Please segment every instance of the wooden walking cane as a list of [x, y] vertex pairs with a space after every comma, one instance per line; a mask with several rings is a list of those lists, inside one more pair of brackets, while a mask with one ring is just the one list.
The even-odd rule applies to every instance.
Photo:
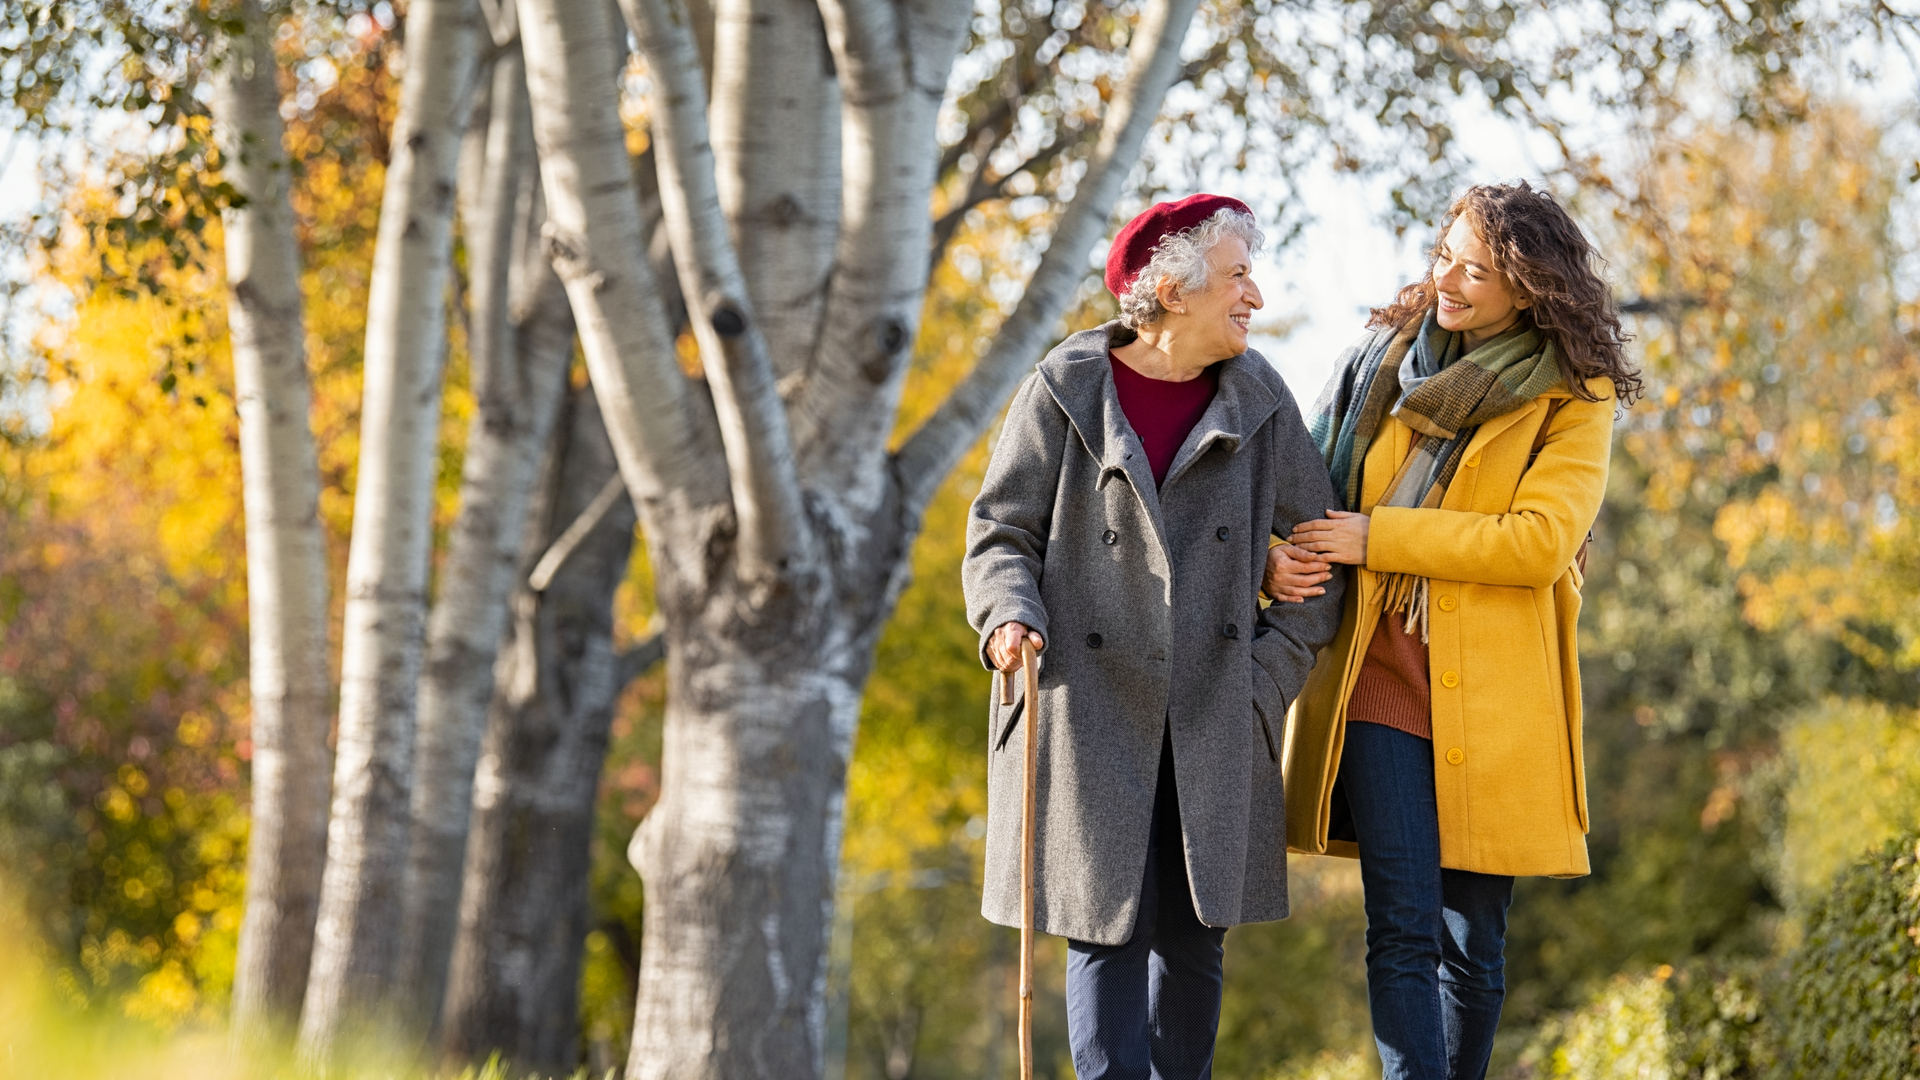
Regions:
[[1021, 647], [1026, 709], [1026, 727], [1024, 741], [1021, 875], [1022, 907], [1018, 1026], [1020, 1043], [1020, 1080], [1031, 1080], [1033, 1073], [1032, 1035], [1032, 980], [1034, 925], [1034, 849], [1036, 830], [1036, 774], [1038, 735], [1037, 655], [1030, 638], [1024, 638]]

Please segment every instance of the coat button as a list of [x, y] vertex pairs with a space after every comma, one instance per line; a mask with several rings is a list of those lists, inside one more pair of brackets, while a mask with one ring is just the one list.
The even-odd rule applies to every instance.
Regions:
[[1446, 759], [1449, 764], [1457, 766], [1463, 764], [1465, 755], [1461, 748], [1455, 747], [1449, 749], [1446, 754]]
[[1227, 623], [1223, 629], [1224, 636], [1229, 639], [1237, 639], [1238, 635], [1238, 628], [1236, 624], [1232, 623]]
[[1098, 649], [1102, 647], [1103, 639], [1099, 633], [1091, 633], [1086, 637], [1086, 642], [1089, 648], [1094, 649]]
[[1459, 686], [1459, 676], [1455, 671], [1447, 670], [1441, 676], [1441, 680], [1442, 685], [1450, 689]]
[[1104, 532], [1102, 536], [1103, 543], [1110, 546], [1116, 544], [1117, 540], [1117, 535], [1113, 530], [1109, 529]]
[[1222, 525], [1216, 531], [1216, 539], [1224, 542], [1229, 538], [1230, 532], [1229, 527]]
[[1455, 598], [1449, 595], [1439, 597], [1437, 603], [1440, 610], [1444, 612], [1451, 612], [1456, 608], [1457, 604]]
[[1480, 462], [1480, 455], [1476, 453], [1465, 460], [1464, 464], [1470, 468], [1476, 468]]

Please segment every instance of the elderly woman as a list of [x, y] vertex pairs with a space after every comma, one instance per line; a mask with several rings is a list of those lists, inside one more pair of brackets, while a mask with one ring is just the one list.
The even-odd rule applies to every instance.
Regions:
[[1201, 195], [1152, 207], [1124, 228], [1110, 249], [1105, 282], [1120, 301], [1121, 319], [1071, 336], [1050, 353], [1016, 395], [971, 514], [962, 584], [985, 661], [1003, 672], [1017, 667], [1023, 637], [1045, 649], [1037, 702], [991, 707], [985, 917], [1018, 926], [1023, 740], [1037, 739], [1036, 928], [1071, 940], [1066, 984], [1070, 1043], [1081, 1079], [1209, 1076], [1221, 998], [1224, 929], [1288, 914], [1280, 756], [1285, 712], [1340, 622], [1339, 580], [1303, 603], [1260, 608], [1255, 598], [1271, 533], [1285, 536], [1335, 503], [1326, 471], [1284, 381], [1247, 343], [1249, 318], [1263, 303], [1249, 271], [1263, 238], [1246, 206], [1229, 198]]

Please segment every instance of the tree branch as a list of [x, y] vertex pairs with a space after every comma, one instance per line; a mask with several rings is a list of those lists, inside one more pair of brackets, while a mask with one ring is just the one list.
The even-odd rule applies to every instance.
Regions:
[[934, 223], [929, 262], [930, 270], [938, 266], [967, 212], [976, 206], [1005, 196], [1008, 183], [1020, 174], [1039, 170], [1087, 139], [1089, 133], [1082, 129], [1063, 129], [1060, 134], [1048, 145], [1014, 168], [990, 181], [984, 179], [984, 167], [977, 173], [965, 196]]
[[674, 509], [705, 508], [728, 501], [727, 478], [716, 462], [721, 443], [711, 410], [701, 406], [674, 358], [675, 329], [664, 310], [647, 255], [647, 240], [613, 87], [620, 54], [612, 12], [602, 0], [519, 0], [519, 22], [549, 219], [546, 233], [555, 268], [567, 288], [596, 395], [601, 402], [622, 475], [640, 513], [659, 523], [649, 507], [670, 498]]
[[840, 219], [840, 97], [820, 11], [814, 0], [720, 0], [716, 5], [713, 87], [710, 109], [717, 189], [776, 376], [781, 379], [805, 369], [816, 342]]
[[[1044, 77], [1055, 69], [1055, 65], [1039, 63], [1039, 53], [1056, 30], [1052, 19], [1030, 20], [1025, 36], [1017, 39], [1015, 51], [1004, 60], [996, 77], [984, 80], [965, 98], [958, 103], [960, 110], [970, 116], [966, 134], [943, 152], [936, 170], [936, 177], [944, 178], [957, 167], [961, 157], [972, 149], [982, 161], [975, 173], [985, 173], [985, 155], [1003, 138], [1017, 111], [1042, 84]], [[1102, 24], [1092, 11], [1087, 11], [1074, 31], [1068, 31], [1068, 41], [1084, 43], [1093, 27]], [[974, 118], [968, 108], [983, 101], [987, 107]], [[983, 136], [993, 136], [984, 146], [977, 145]]]
[[[944, 177], [957, 168], [962, 158], [971, 150], [981, 161], [974, 171], [976, 176], [986, 171], [985, 156], [1004, 134], [1002, 126], [1012, 118], [1014, 107], [1023, 98], [1017, 87], [1015, 92], [998, 98], [982, 117], [970, 123], [966, 134], [943, 152], [936, 168], [936, 177]], [[981, 145], [985, 136], [991, 136], [991, 140]]]
[[690, 321], [704, 356], [719, 360], [707, 367], [728, 466], [738, 531], [739, 572], [751, 579], [771, 579], [791, 562], [805, 561], [811, 549], [811, 531], [802, 503], [786, 412], [778, 395], [764, 337], [755, 317], [718, 195], [705, 103], [705, 78], [689, 17], [670, 0], [619, 0], [622, 13], [649, 66], [654, 83], [652, 122], [662, 205]]
[[1004, 321], [989, 351], [897, 453], [897, 469], [906, 506], [917, 514], [953, 465], [980, 434], [1036, 360], [1087, 269], [1087, 253], [1104, 232], [1108, 216], [1170, 86], [1182, 72], [1178, 52], [1198, 0], [1158, 0], [1144, 11], [1131, 40], [1127, 89], [1111, 103], [1086, 172], [1016, 310]]
[[928, 274], [926, 257], [932, 228], [928, 212], [939, 154], [933, 131], [971, 5], [962, 0], [896, 5], [879, 0], [820, 0], [843, 94], [843, 222], [819, 340], [807, 380], [793, 399], [795, 441], [806, 480], [820, 490], [833, 492], [857, 514], [879, 505], [885, 495], [884, 456], [904, 371], [917, 331]]
[[556, 574], [606, 516], [625, 492], [624, 482], [617, 473], [610, 477], [586, 508], [571, 522], [543, 553], [528, 576], [527, 588], [536, 593], [544, 592]]

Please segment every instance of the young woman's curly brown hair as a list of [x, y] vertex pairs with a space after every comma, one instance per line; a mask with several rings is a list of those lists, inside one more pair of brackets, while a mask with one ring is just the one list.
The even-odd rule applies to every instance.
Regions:
[[[1524, 182], [1473, 186], [1451, 204], [1438, 232], [1442, 241], [1455, 221], [1465, 216], [1493, 254], [1493, 269], [1504, 274], [1519, 293], [1532, 301], [1520, 314], [1552, 337], [1563, 378], [1573, 393], [1585, 400], [1597, 400], [1586, 388], [1588, 378], [1608, 377], [1621, 404], [1630, 404], [1643, 392], [1642, 380], [1625, 356], [1626, 335], [1610, 290], [1593, 267], [1601, 260], [1576, 223], [1549, 193]], [[1438, 303], [1431, 269], [1441, 246], [1436, 241], [1425, 277], [1401, 289], [1389, 306], [1372, 309], [1369, 328], [1398, 327], [1423, 316]]]

